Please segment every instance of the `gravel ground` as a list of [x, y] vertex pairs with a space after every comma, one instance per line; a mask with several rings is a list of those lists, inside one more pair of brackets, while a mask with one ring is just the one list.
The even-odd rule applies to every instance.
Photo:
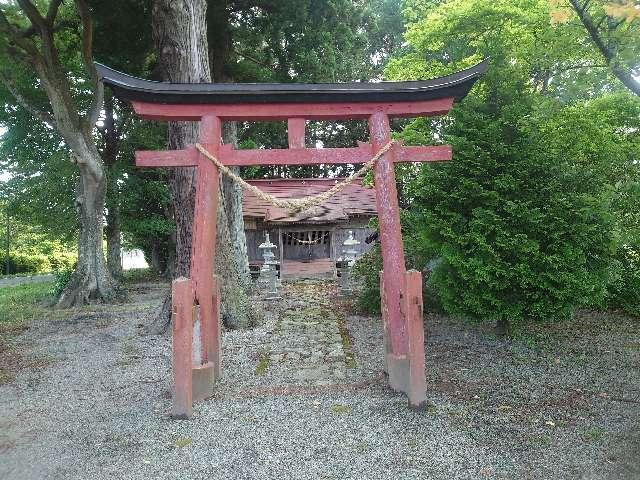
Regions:
[[[416, 414], [406, 408], [406, 398], [389, 390], [381, 379], [382, 354], [379, 318], [347, 315], [343, 322], [350, 339], [353, 359], [342, 381], [328, 385], [303, 382], [293, 385], [287, 373], [296, 364], [278, 363], [257, 374], [264, 348], [272, 349], [283, 336], [273, 334], [279, 311], [273, 307], [264, 324], [250, 331], [229, 331], [223, 337], [225, 379], [218, 386], [215, 399], [196, 405], [192, 421], [178, 421], [168, 418], [170, 379], [169, 338], [142, 336], [142, 325], [153, 311], [166, 286], [150, 283], [131, 287], [131, 303], [74, 311], [64, 318], [42, 319], [14, 339], [14, 346], [37, 367], [23, 370], [14, 382], [0, 386], [0, 478], [9, 480], [44, 479], [311, 479], [640, 479], [640, 321], [609, 313], [583, 312], [574, 321], [532, 334], [525, 341], [511, 342], [496, 338], [491, 332], [440, 316], [428, 316], [427, 361], [428, 411]], [[332, 286], [325, 284], [339, 321], [345, 306], [331, 296]], [[279, 308], [291, 309], [288, 298]]]
[[52, 274], [44, 274], [42, 275], [13, 276], [11, 277], [0, 278], [0, 287], [13, 286], [32, 283], [43, 283], [53, 281], [56, 277]]

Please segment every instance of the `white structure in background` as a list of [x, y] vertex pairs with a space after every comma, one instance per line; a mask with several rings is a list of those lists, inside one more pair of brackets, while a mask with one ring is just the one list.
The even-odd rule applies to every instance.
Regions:
[[149, 266], [144, 257], [143, 251], [139, 249], [127, 250], [122, 249], [121, 253], [123, 270], [138, 269], [144, 268], [148, 268]]
[[360, 242], [354, 238], [353, 231], [349, 231], [349, 237], [342, 243], [346, 248], [342, 251], [343, 255], [340, 262], [338, 262], [339, 266], [338, 270], [339, 274], [339, 293], [343, 296], [350, 296], [353, 292], [351, 281], [351, 270], [357, 257], [358, 251], [357, 247], [362, 242]]

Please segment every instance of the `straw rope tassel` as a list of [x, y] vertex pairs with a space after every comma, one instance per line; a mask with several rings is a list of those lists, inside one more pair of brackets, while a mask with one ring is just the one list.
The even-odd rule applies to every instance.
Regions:
[[221, 172], [243, 188], [250, 191], [264, 201], [274, 206], [286, 209], [293, 212], [300, 212], [316, 206], [320, 205], [333, 196], [341, 191], [349, 185], [355, 180], [364, 176], [368, 171], [372, 169], [376, 161], [391, 149], [395, 142], [392, 140], [383, 147], [367, 162], [357, 171], [342, 181], [326, 191], [316, 195], [293, 199], [287, 199], [279, 198], [263, 191], [247, 182], [222, 163], [199, 143], [195, 144], [196, 149], [203, 155], [218, 167]]

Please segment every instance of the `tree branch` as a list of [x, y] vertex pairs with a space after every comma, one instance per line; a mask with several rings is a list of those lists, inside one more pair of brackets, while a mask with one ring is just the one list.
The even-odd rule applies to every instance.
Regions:
[[[635, 79], [629, 70], [622, 66], [616, 59], [616, 51], [607, 45], [600, 32], [587, 11], [578, 2], [578, 0], [568, 0], [585, 28], [591, 39], [604, 58], [607, 65], [609, 65], [613, 74], [632, 92], [636, 95], [640, 97], [640, 82]], [[588, 1], [584, 6], [588, 6]]]
[[250, 61], [255, 64], [259, 66], [261, 66], [265, 68], [272, 69], [275, 67], [273, 66], [261, 61], [241, 51], [240, 51], [234, 47], [231, 47], [231, 49], [234, 53], [243, 58]]
[[46, 20], [49, 24], [49, 25], [53, 26], [56, 17], [60, 6], [62, 4], [63, 0], [52, 0], [49, 6], [46, 18]]
[[88, 6], [85, 0], [75, 0], [75, 4], [82, 23], [82, 56], [85, 69], [89, 77], [95, 88], [92, 103], [87, 113], [87, 121], [89, 129], [93, 128], [99, 117], [102, 107], [104, 99], [104, 87], [102, 82], [100, 82], [93, 60], [92, 48], [93, 42], [93, 28], [91, 14]]
[[[51, 27], [51, 32], [54, 34], [67, 28], [75, 26], [74, 22], [66, 20], [62, 20], [58, 22], [58, 23]], [[28, 38], [38, 34], [38, 33], [33, 25], [20, 31], [20, 35], [25, 38]]]
[[28, 101], [17, 89], [10, 80], [4, 73], [0, 73], [0, 81], [22, 107], [33, 116], [48, 125], [55, 127], [55, 122], [52, 116], [47, 112], [40, 110]]
[[30, 0], [16, 0], [22, 10], [29, 19], [34, 27], [38, 28], [43, 35], [49, 27], [46, 20], [39, 12], [36, 7], [32, 4]]
[[31, 61], [35, 61], [41, 58], [40, 54], [34, 43], [22, 36], [17, 28], [9, 22], [1, 8], [0, 10], [0, 31], [7, 35], [8, 39], [15, 45], [23, 50], [27, 54]]
[[558, 73], [561, 73], [572, 70], [590, 68], [609, 68], [609, 66], [605, 64], [600, 65], [592, 64], [580, 64], [578, 65], [574, 65], [563, 67], [558, 70]]

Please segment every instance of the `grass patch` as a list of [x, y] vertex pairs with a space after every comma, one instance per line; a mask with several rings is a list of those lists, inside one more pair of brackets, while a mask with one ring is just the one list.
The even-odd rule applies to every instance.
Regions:
[[343, 414], [350, 413], [352, 409], [351, 408], [350, 406], [339, 404], [333, 404], [331, 407], [332, 412], [338, 414]]
[[179, 437], [181, 438], [177, 438], [174, 442], [175, 447], [179, 448], [183, 448], [192, 444], [193, 442], [194, 441], [190, 438], [186, 437]]
[[42, 306], [43, 302], [50, 298], [49, 292], [52, 286], [53, 282], [37, 283], [0, 287], [0, 385], [12, 381], [20, 370], [27, 368], [42, 368], [52, 363], [54, 359], [46, 357], [36, 358], [25, 357], [22, 351], [11, 345], [9, 339], [23, 332], [26, 328], [25, 324], [29, 321], [50, 313], [48, 308]]
[[261, 352], [258, 358], [258, 362], [255, 371], [256, 375], [262, 375], [265, 373], [269, 366], [270, 362], [269, 354], [265, 352]]
[[49, 292], [54, 282], [45, 282], [43, 283], [35, 283], [12, 286], [0, 287], [0, 331], [6, 326], [19, 324], [33, 319], [47, 313], [48, 309], [42, 306], [43, 302], [50, 298]]
[[584, 437], [586, 441], [595, 442], [601, 440], [604, 436], [606, 432], [604, 428], [598, 427], [591, 427], [584, 432]]

